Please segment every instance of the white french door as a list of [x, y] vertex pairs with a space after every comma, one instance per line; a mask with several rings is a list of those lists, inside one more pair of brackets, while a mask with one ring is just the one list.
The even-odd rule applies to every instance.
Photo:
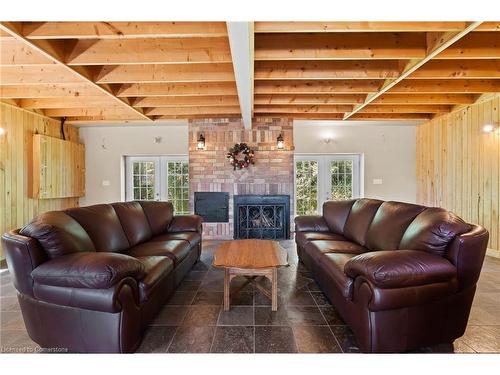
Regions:
[[356, 198], [360, 197], [361, 191], [360, 185], [361, 177], [361, 158], [359, 154], [328, 154], [324, 155], [314, 154], [297, 154], [295, 157], [295, 215], [301, 215], [320, 214], [323, 203], [328, 200], [342, 200]]
[[173, 203], [175, 214], [189, 214], [189, 177], [188, 156], [131, 156], [126, 158], [126, 200], [167, 200]]

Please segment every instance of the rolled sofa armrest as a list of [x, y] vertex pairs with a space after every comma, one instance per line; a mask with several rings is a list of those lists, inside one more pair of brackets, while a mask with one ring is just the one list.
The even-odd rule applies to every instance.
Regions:
[[361, 254], [350, 259], [344, 266], [344, 271], [350, 278], [363, 277], [378, 288], [398, 288], [423, 285], [441, 282], [452, 281], [457, 275], [457, 270], [455, 266], [446, 259], [440, 256], [417, 250], [393, 250], [389, 251], [378, 251]]
[[174, 216], [172, 220], [168, 229], [168, 233], [185, 232], [202, 232], [202, 220], [201, 216], [197, 215], [182, 215], [178, 216]]
[[142, 279], [145, 275], [144, 265], [135, 258], [123, 254], [99, 252], [78, 252], [61, 256], [43, 263], [34, 269], [31, 274], [33, 279], [36, 284], [59, 287], [76, 288], [101, 289], [108, 289], [126, 277], [131, 277], [137, 280]]
[[317, 215], [311, 215], [307, 216], [299, 216], [295, 218], [295, 231], [300, 232], [308, 231], [319, 232], [329, 232], [330, 230], [325, 221], [323, 216]]

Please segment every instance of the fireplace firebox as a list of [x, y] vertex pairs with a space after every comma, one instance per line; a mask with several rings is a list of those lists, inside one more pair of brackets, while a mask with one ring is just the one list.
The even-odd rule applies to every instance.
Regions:
[[254, 238], [261, 239], [289, 239], [290, 233], [290, 195], [235, 195], [233, 203], [234, 209], [234, 239], [241, 239]]

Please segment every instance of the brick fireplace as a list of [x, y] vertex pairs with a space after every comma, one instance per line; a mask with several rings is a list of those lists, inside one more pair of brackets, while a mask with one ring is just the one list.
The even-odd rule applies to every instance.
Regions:
[[[229, 222], [205, 223], [203, 227], [204, 238], [211, 239], [232, 239], [234, 235], [233, 230], [234, 223], [233, 206], [233, 195], [290, 195], [290, 213], [293, 214], [293, 191], [294, 187], [293, 164], [293, 136], [292, 119], [264, 119], [254, 120], [252, 129], [245, 129], [240, 119], [224, 119], [210, 120], [191, 120], [189, 124], [189, 147], [190, 203], [192, 209], [194, 202], [194, 192], [229, 192]], [[246, 142], [255, 152], [255, 164], [241, 170], [233, 170], [226, 157], [229, 148], [240, 142]], [[201, 132], [205, 137], [205, 150], [197, 150], [197, 138]], [[277, 150], [276, 139], [281, 132], [285, 141], [285, 150]]]

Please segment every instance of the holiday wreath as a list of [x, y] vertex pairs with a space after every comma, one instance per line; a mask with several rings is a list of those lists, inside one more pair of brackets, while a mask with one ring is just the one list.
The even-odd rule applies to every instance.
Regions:
[[[246, 143], [240, 143], [234, 145], [229, 151], [226, 156], [232, 166], [233, 166], [234, 170], [238, 169], [247, 168], [250, 164], [254, 164], [254, 152], [250, 149]], [[243, 155], [243, 159], [240, 160], [237, 158], [240, 153]]]

